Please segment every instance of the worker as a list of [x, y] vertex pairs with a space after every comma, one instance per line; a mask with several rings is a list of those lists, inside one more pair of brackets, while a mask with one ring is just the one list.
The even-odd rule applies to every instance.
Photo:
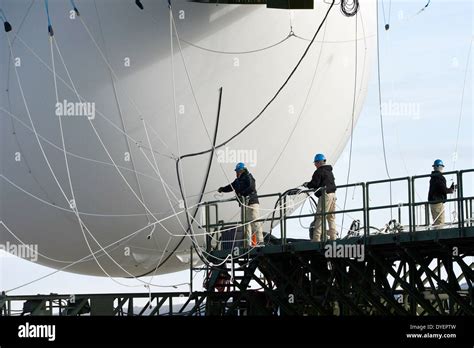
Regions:
[[321, 241], [321, 237], [323, 216], [319, 214], [323, 213], [322, 194], [322, 188], [325, 187], [325, 191], [324, 200], [325, 204], [324, 211], [326, 214], [328, 225], [328, 232], [329, 240], [335, 240], [337, 235], [336, 228], [334, 210], [335, 212], [336, 198], [335, 194], [336, 190], [335, 179], [333, 174], [331, 165], [326, 164], [326, 157], [322, 154], [316, 154], [314, 158], [314, 163], [316, 170], [313, 175], [311, 181], [303, 184], [304, 187], [316, 190], [315, 195], [319, 198], [316, 211], [315, 218], [313, 223], [314, 229], [312, 240], [317, 242]]
[[442, 160], [436, 159], [433, 164], [433, 170], [430, 177], [430, 183], [428, 197], [428, 202], [435, 202], [430, 204], [430, 208], [433, 221], [433, 226], [437, 226], [445, 224], [444, 202], [443, 201], [447, 199], [447, 194], [450, 194], [454, 192], [455, 186], [453, 182], [449, 189], [446, 185], [446, 179], [442, 173], [444, 169], [444, 165]]
[[[239, 200], [239, 203], [245, 205], [245, 229], [245, 240], [246, 246], [262, 247], [264, 246], [262, 222], [255, 221], [259, 219], [259, 201], [256, 189], [256, 181], [252, 175], [245, 166], [245, 164], [240, 162], [235, 166], [236, 178], [231, 184], [219, 188], [218, 193], [235, 191], [235, 192]], [[245, 199], [247, 199], [247, 203], [245, 203]]]

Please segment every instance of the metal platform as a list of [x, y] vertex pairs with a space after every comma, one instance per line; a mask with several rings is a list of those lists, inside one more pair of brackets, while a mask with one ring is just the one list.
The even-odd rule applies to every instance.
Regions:
[[[415, 200], [415, 182], [429, 175], [344, 185], [338, 188], [358, 187], [362, 190], [361, 208], [336, 211], [336, 215], [359, 211], [362, 215], [362, 226], [335, 242], [326, 240], [326, 226], [323, 222], [323, 242], [288, 239], [287, 220], [315, 215], [291, 215], [285, 204], [288, 194], [264, 195], [260, 198], [276, 198], [275, 213], [261, 222], [279, 222], [280, 238], [268, 238], [264, 248], [243, 248], [236, 239], [215, 242], [232, 228], [242, 226], [246, 221], [244, 208], [238, 221], [222, 221], [219, 217], [219, 205], [234, 200], [207, 202], [202, 205], [205, 221], [202, 226], [208, 233], [206, 249], [209, 261], [221, 266], [204, 266], [207, 275], [205, 281], [206, 291], [182, 293], [101, 294], [13, 296], [0, 295], [0, 315], [166, 315], [187, 315], [191, 316], [210, 315], [437, 315], [474, 315], [474, 243], [473, 196], [464, 195], [466, 176], [474, 174], [474, 169], [445, 173], [445, 175], [454, 175], [459, 186], [457, 197], [447, 200], [456, 206], [454, 221], [444, 226], [431, 226], [428, 214], [428, 203]], [[369, 196], [373, 186], [396, 182], [406, 182], [407, 200], [396, 204], [372, 206]], [[395, 210], [398, 220], [391, 229], [372, 233], [369, 222], [373, 220], [372, 212], [381, 210]], [[24, 309], [17, 313], [11, 311], [19, 301]], [[426, 214], [416, 214], [417, 207], [424, 207]], [[191, 275], [195, 268], [190, 266]], [[344, 251], [340, 256], [338, 250]]]
[[[220, 271], [214, 270], [214, 276], [208, 287], [208, 291], [221, 293], [220, 300], [207, 305], [212, 314], [237, 314], [237, 309], [248, 307], [251, 313], [289, 315], [372, 315], [376, 314], [393, 315], [474, 315], [474, 293], [472, 285], [474, 278], [474, 263], [467, 264], [466, 258], [474, 255], [474, 227], [469, 227], [460, 232], [459, 228], [425, 231], [411, 235], [404, 233], [393, 235], [383, 235], [339, 240], [331, 246], [352, 246], [359, 244], [365, 248], [363, 261], [349, 258], [327, 257], [325, 247], [332, 243], [295, 242], [284, 246], [275, 245], [252, 251], [245, 257], [235, 259], [233, 267], [224, 267]], [[230, 299], [225, 292], [239, 290], [239, 297]], [[246, 289], [252, 280], [262, 288], [258, 290]], [[223, 250], [219, 256], [226, 255]], [[460, 269], [455, 272], [455, 265]]]

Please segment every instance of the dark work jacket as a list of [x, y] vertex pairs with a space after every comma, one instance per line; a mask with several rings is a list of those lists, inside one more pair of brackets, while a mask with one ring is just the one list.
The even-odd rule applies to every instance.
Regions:
[[447, 193], [452, 193], [451, 189], [446, 187], [446, 179], [441, 172], [437, 171], [432, 171], [431, 176], [428, 197], [428, 201], [447, 200]]
[[[336, 190], [335, 179], [333, 174], [331, 165], [323, 165], [316, 170], [313, 174], [312, 178], [307, 187], [313, 189], [317, 189], [326, 186], [326, 193], [334, 193]], [[316, 196], [319, 197], [323, 194], [321, 190], [315, 193]]]
[[251, 173], [250, 174], [246, 168], [243, 173], [230, 184], [222, 188], [222, 192], [230, 192], [234, 190], [237, 196], [244, 197], [248, 197], [248, 205], [260, 203], [259, 202], [256, 189], [256, 183]]

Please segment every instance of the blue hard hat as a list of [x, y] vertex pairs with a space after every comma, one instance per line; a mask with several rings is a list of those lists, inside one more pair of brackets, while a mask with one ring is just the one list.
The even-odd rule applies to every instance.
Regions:
[[443, 161], [440, 159], [436, 159], [434, 162], [433, 167], [437, 167], [441, 166], [444, 167]]
[[235, 168], [236, 173], [237, 172], [242, 170], [245, 169], [245, 164], [241, 162], [239, 164], [238, 162]]
[[316, 154], [314, 158], [314, 162], [323, 161], [327, 160], [326, 159], [326, 156], [325, 158], [324, 154]]

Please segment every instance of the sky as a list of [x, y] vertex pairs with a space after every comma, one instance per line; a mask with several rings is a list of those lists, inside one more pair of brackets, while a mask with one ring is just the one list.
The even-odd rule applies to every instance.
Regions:
[[[435, 158], [444, 159], [446, 170], [474, 168], [474, 141], [472, 67], [474, 52], [468, 57], [473, 37], [473, 1], [433, 0], [425, 10], [418, 14], [428, 0], [387, 1], [379, 4], [380, 38], [380, 69], [384, 132], [388, 174], [392, 177], [403, 177], [428, 173]], [[368, 94], [358, 122], [353, 133], [351, 157], [349, 143], [334, 167], [337, 184], [345, 183], [350, 161], [350, 182], [361, 182], [387, 178], [387, 172], [384, 164], [378, 94], [377, 66], [374, 64], [368, 88]], [[10, 294], [67, 293], [148, 292], [138, 281], [85, 276], [62, 272], [17, 290]], [[0, 290], [13, 288], [53, 270], [0, 252]], [[153, 283], [165, 285], [189, 282], [189, 270], [173, 274], [156, 276]], [[307, 231], [294, 222], [291, 226], [298, 237], [307, 236]], [[189, 291], [189, 285], [176, 288], [153, 288], [153, 291]], [[420, 199], [426, 199], [426, 182], [416, 191]], [[202, 275], [195, 276], [194, 289], [202, 289]], [[381, 188], [374, 200], [386, 201], [387, 195]], [[347, 202], [348, 208], [354, 203], [354, 193], [349, 191]], [[468, 182], [470, 193], [474, 195], [474, 174]], [[390, 25], [389, 31], [383, 30], [384, 18]], [[456, 168], [453, 161], [456, 146], [457, 150]], [[461, 107], [463, 85], [465, 85], [462, 112]]]

